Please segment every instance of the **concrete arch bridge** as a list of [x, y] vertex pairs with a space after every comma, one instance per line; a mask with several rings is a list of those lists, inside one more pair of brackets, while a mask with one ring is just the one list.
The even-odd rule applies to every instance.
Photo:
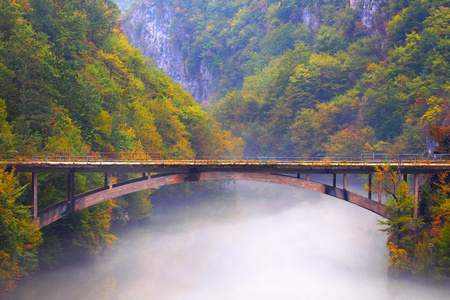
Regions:
[[[375, 172], [377, 167], [385, 166], [390, 161], [382, 160], [345, 160], [341, 159], [313, 160], [300, 160], [272, 158], [243, 159], [229, 158], [211, 158], [188, 160], [164, 160], [152, 158], [138, 159], [114, 159], [106, 160], [97, 156], [62, 156], [52, 155], [50, 156], [20, 160], [16, 159], [7, 163], [8, 168], [14, 167], [17, 172], [32, 172], [32, 188], [33, 218], [39, 221], [39, 226], [44, 227], [70, 214], [101, 202], [135, 192], [162, 186], [193, 181], [222, 180], [242, 180], [272, 183], [297, 187], [325, 194], [351, 203], [384, 217], [389, 217], [381, 200], [381, 194], [374, 200], [370, 191], [366, 197], [347, 190], [347, 174], [368, 174], [368, 187], [372, 186], [372, 176]], [[67, 199], [42, 209], [38, 210], [37, 178], [39, 173], [67, 173]], [[432, 174], [444, 171], [450, 170], [450, 162], [442, 160], [438, 161], [420, 160], [401, 160], [395, 164], [391, 163], [391, 168], [401, 172], [406, 180], [409, 173], [414, 176], [415, 213], [417, 216], [418, 188], [418, 178], [420, 174]], [[75, 173], [105, 173], [105, 186], [74, 196], [75, 179]], [[310, 174], [329, 174], [333, 177], [332, 186], [310, 180]], [[118, 173], [136, 173], [140, 174], [138, 178], [113, 184], [113, 175]], [[342, 186], [337, 188], [337, 176], [342, 176]]]

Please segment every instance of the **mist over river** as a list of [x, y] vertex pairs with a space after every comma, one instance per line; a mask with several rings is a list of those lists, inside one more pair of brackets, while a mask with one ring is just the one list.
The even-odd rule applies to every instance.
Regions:
[[41, 272], [20, 286], [12, 299], [236, 299], [448, 299], [449, 290], [434, 288], [423, 284], [388, 280], [386, 268], [386, 235], [378, 230], [377, 220], [381, 217], [354, 205], [320, 194], [291, 187], [263, 183], [229, 182], [227, 188], [215, 193], [199, 193], [183, 199], [157, 197], [153, 202], [153, 214], [148, 223], [130, 228], [120, 234], [120, 240], [112, 250], [107, 250], [100, 258], [60, 267], [50, 271]]

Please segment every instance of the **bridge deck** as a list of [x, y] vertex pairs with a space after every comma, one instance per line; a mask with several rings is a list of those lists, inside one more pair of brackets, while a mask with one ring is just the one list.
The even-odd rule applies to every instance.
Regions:
[[[308, 174], [367, 174], [374, 173], [376, 168], [387, 165], [389, 163], [384, 161], [376, 162], [363, 162], [323, 161], [302, 161], [298, 162], [282, 161], [254, 161], [244, 160], [232, 161], [182, 160], [155, 160], [153, 161], [120, 161], [86, 162], [31, 162], [27, 161], [21, 162], [6, 162], [7, 167], [13, 167], [19, 172], [58, 172], [67, 173], [71, 172], [94, 173], [108, 173], [112, 172], [137, 173], [162, 173], [166, 174], [173, 173], [210, 172], [214, 171], [237, 172], [297, 173]], [[450, 171], [450, 161], [404, 161], [399, 163], [390, 164], [390, 168], [394, 170], [399, 170], [405, 174], [429, 174], [436, 173], [440, 171]]]

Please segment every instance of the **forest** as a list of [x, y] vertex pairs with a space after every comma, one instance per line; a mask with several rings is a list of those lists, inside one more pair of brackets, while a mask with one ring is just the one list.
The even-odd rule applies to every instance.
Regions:
[[[198, 72], [203, 60], [218, 79], [216, 92], [206, 105], [206, 111], [183, 89], [128, 43], [122, 32], [121, 14], [113, 0], [0, 0], [0, 152], [28, 151], [103, 152], [156, 152], [168, 159], [210, 155], [338, 156], [343, 157], [357, 156], [361, 153], [426, 153], [428, 140], [438, 141], [440, 153], [450, 153], [448, 136], [450, 116], [449, 94], [450, 9], [448, 0], [393, 0], [380, 3], [380, 14], [374, 17], [370, 26], [364, 24], [358, 9], [341, 0], [234, 0], [154, 0], [161, 5], [166, 4], [173, 8], [175, 18], [171, 27], [172, 41], [180, 45], [187, 69], [192, 73]], [[110, 229], [148, 218], [151, 211], [150, 190], [112, 200], [78, 212], [39, 231], [30, 221], [30, 175], [9, 173], [2, 170], [0, 176], [0, 289], [1, 297], [13, 290], [21, 278], [26, 277], [39, 267], [45, 268], [81, 255], [95, 256], [118, 240]], [[379, 169], [377, 187], [388, 194], [388, 208], [395, 218], [383, 222], [388, 234], [390, 274], [450, 280], [450, 177], [447, 173], [427, 178], [421, 189], [419, 218], [413, 218], [410, 197], [398, 174], [391, 174]], [[40, 206], [45, 207], [65, 199], [66, 176], [48, 174], [39, 176]], [[76, 174], [77, 192], [89, 190], [102, 184], [104, 177], [90, 174]]]

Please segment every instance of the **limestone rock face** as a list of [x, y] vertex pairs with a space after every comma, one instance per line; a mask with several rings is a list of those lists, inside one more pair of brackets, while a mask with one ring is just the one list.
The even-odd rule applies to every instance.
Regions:
[[[361, 23], [365, 25], [367, 31], [370, 35], [378, 33], [379, 34], [384, 34], [384, 23], [387, 19], [383, 7], [387, 4], [389, 0], [350, 0], [350, 7], [360, 11], [360, 15]], [[317, 16], [317, 12], [319, 8], [317, 3], [313, 3], [309, 8], [304, 8], [302, 13], [302, 17], [303, 23], [312, 29], [317, 29], [320, 25], [320, 21]]]
[[361, 23], [367, 27], [369, 34], [384, 33], [384, 23], [387, 19], [383, 8], [388, 2], [388, 0], [350, 0], [350, 6], [351, 8], [360, 10]]
[[309, 27], [309, 28], [314, 29], [318, 27], [320, 25], [316, 16], [312, 11], [307, 8], [305, 8], [302, 13], [302, 17], [303, 23]]
[[136, 47], [141, 49], [144, 56], [151, 58], [155, 61], [157, 67], [162, 70], [167, 74], [176, 82], [180, 83], [188, 92], [192, 94], [195, 100], [199, 103], [206, 101], [213, 92], [213, 82], [214, 78], [211, 72], [203, 62], [200, 67], [200, 71], [196, 74], [189, 74], [185, 68], [184, 59], [181, 51], [178, 46], [171, 42], [170, 30], [170, 26], [173, 19], [173, 13], [166, 3], [156, 5], [152, 0], [145, 0], [140, 2], [127, 12], [126, 18], [124, 22], [124, 32], [129, 38], [131, 44]]

